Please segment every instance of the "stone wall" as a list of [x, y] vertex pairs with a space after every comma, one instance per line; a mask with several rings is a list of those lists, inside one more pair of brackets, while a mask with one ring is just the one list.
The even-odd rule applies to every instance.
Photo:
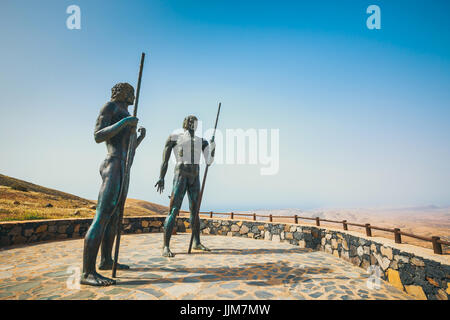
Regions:
[[[19, 222], [0, 222], [0, 248], [16, 245], [32, 243], [52, 240], [73, 239], [84, 237], [93, 219], [76, 218], [78, 219], [39, 220]], [[149, 217], [135, 217], [125, 218], [123, 226], [124, 233], [137, 233], [160, 232], [164, 231], [162, 226], [165, 216], [151, 216]]]
[[[445, 255], [434, 255], [431, 250], [404, 244], [397, 244], [393, 241], [385, 238], [369, 237], [359, 233], [315, 226], [283, 223], [275, 223], [241, 220], [214, 219], [201, 219], [201, 228], [203, 234], [245, 237], [273, 241], [282, 241], [305, 248], [325, 251], [349, 262], [366, 270], [376, 268], [380, 271], [380, 276], [394, 286], [411, 294], [421, 299], [436, 299], [447, 300], [450, 293], [450, 258]], [[44, 241], [84, 237], [92, 219], [71, 219], [69, 220], [46, 220], [23, 222], [0, 222], [0, 247]], [[149, 217], [129, 217], [124, 219], [124, 233], [137, 233], [162, 232], [165, 216], [151, 216]], [[177, 220], [177, 232], [190, 232], [188, 218], [180, 216]]]

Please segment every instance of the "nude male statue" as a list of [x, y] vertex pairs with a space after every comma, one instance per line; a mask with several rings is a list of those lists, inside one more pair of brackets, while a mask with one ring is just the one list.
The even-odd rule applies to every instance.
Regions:
[[200, 224], [199, 220], [194, 219], [198, 203], [200, 188], [199, 169], [200, 157], [203, 152], [205, 161], [210, 164], [213, 160], [215, 146], [214, 142], [209, 143], [205, 140], [195, 135], [198, 121], [196, 117], [191, 115], [185, 118], [183, 122], [184, 133], [170, 135], [166, 142], [163, 153], [163, 161], [160, 172], [160, 177], [155, 186], [160, 193], [164, 190], [164, 178], [167, 171], [171, 152], [173, 151], [176, 159], [175, 172], [173, 182], [173, 187], [168, 215], [164, 223], [164, 246], [162, 255], [168, 257], [173, 257], [174, 255], [170, 250], [169, 245], [176, 217], [180, 210], [185, 193], [187, 192], [189, 200], [190, 216], [190, 220], [193, 236], [193, 249], [207, 251], [211, 251], [200, 243]]
[[[133, 87], [127, 83], [118, 83], [112, 88], [111, 100], [102, 107], [95, 126], [94, 136], [97, 143], [105, 142], [108, 153], [100, 168], [100, 173], [103, 181], [100, 190], [94, 219], [85, 237], [83, 257], [83, 270], [80, 281], [81, 284], [96, 286], [106, 286], [115, 284], [115, 280], [103, 276], [96, 272], [96, 258], [101, 244], [101, 258], [99, 270], [111, 270], [113, 265], [112, 252], [113, 243], [117, 232], [118, 220], [121, 212], [123, 212], [128, 190], [128, 185], [124, 185], [123, 193], [119, 200], [119, 194], [123, 180], [126, 158], [131, 134], [131, 129], [137, 126], [138, 118], [129, 115], [128, 106], [133, 104], [135, 99]], [[144, 127], [138, 129], [139, 134], [136, 147], [141, 143], [147, 133]], [[129, 269], [128, 265], [118, 264], [118, 269]], [[113, 215], [115, 205], [119, 206]]]

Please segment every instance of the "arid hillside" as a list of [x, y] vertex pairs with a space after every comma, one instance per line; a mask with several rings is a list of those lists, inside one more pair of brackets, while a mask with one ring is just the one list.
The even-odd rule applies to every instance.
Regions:
[[[96, 201], [84, 199], [74, 195], [51, 189], [0, 174], [0, 221], [26, 220], [68, 218], [79, 217], [92, 217], [95, 212]], [[125, 216], [136, 216], [162, 214], [166, 214], [168, 209], [164, 206], [141, 200], [127, 199], [125, 207]]]

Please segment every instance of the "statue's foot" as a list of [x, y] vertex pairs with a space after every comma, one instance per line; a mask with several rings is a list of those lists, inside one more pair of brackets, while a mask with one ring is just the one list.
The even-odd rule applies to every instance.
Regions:
[[167, 257], [174, 257], [174, 254], [170, 251], [169, 247], [165, 246], [163, 249], [163, 251], [162, 256]]
[[[101, 262], [98, 268], [101, 270], [112, 270], [113, 265], [113, 261], [111, 260], [112, 261], [102, 262]], [[117, 263], [117, 269], [120, 270], [127, 270], [131, 268], [128, 265]]]
[[201, 244], [194, 245], [193, 248], [195, 250], [207, 251], [211, 251], [210, 249], [204, 246], [204, 245], [200, 243]]
[[97, 286], [107, 286], [116, 284], [116, 281], [112, 279], [105, 277], [95, 272], [92, 273], [86, 274], [82, 274], [81, 278], [80, 279], [80, 284], [86, 285]]

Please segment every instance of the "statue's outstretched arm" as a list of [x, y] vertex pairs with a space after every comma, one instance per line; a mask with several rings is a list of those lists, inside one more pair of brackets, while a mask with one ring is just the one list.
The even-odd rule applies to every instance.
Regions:
[[155, 186], [156, 187], [158, 192], [163, 192], [164, 188], [164, 179], [168, 168], [168, 164], [172, 150], [176, 143], [176, 141], [172, 135], [167, 139], [163, 152], [163, 162], [161, 166], [160, 173], [160, 177]]
[[163, 151], [163, 161], [161, 166], [160, 175], [160, 179], [164, 179], [165, 176], [167, 171], [168, 165], [168, 164], [172, 150], [176, 143], [171, 135], [167, 140]]

